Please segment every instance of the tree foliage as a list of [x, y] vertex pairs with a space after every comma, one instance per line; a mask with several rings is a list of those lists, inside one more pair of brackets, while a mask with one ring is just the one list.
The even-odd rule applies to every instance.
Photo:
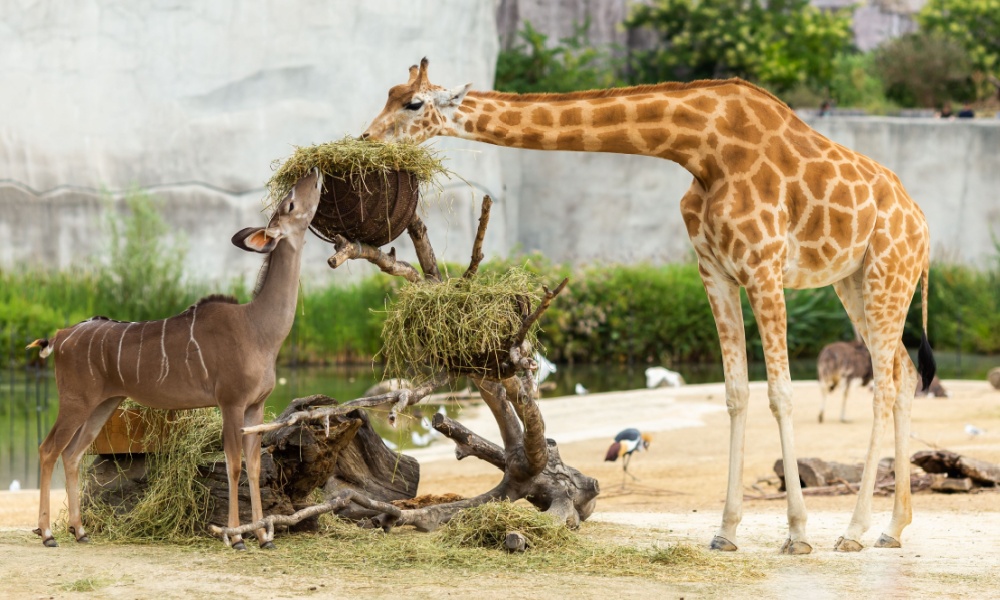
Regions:
[[496, 90], [516, 93], [545, 92], [558, 93], [609, 87], [617, 84], [613, 59], [609, 51], [590, 46], [586, 34], [589, 27], [589, 22], [576, 26], [573, 36], [561, 39], [558, 44], [550, 45], [548, 36], [534, 29], [527, 21], [523, 30], [518, 33], [520, 41], [510, 48], [499, 53], [494, 86]]
[[975, 95], [971, 82], [972, 65], [968, 55], [962, 46], [953, 39], [938, 33], [919, 32], [894, 39], [880, 46], [875, 55], [875, 65], [885, 87], [887, 96], [903, 106], [917, 106], [928, 107], [939, 106], [950, 100], [969, 100]]
[[923, 31], [941, 34], [956, 41], [965, 49], [975, 68], [1000, 77], [1000, 0], [928, 0], [916, 18]]
[[638, 6], [625, 23], [629, 29], [651, 28], [662, 42], [660, 46], [650, 51], [636, 53], [630, 65], [637, 84], [672, 80], [685, 81], [710, 78], [742, 77], [782, 92], [798, 84], [825, 85], [832, 75], [834, 56], [850, 47], [852, 36], [849, 11], [822, 11], [809, 5], [808, 0], [658, 0], [651, 4]]

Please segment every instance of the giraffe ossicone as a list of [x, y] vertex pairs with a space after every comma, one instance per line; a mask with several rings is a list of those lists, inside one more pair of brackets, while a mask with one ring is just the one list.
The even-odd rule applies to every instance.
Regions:
[[[854, 514], [836, 550], [861, 550], [861, 537], [868, 528], [882, 432], [891, 415], [895, 430], [896, 480], [909, 481], [908, 444], [911, 408], [918, 373], [901, 341], [904, 322], [916, 285], [922, 281], [923, 327], [919, 373], [927, 385], [936, 370], [927, 337], [927, 285], [930, 245], [926, 219], [893, 172], [871, 159], [835, 143], [816, 132], [779, 99], [759, 87], [737, 79], [672, 83], [559, 94], [517, 94], [471, 90], [468, 84], [449, 89], [429, 83], [427, 58], [410, 68], [407, 83], [391, 87], [385, 107], [362, 136], [375, 140], [425, 140], [435, 136], [450, 136], [507, 147], [646, 155], [667, 159], [685, 167], [695, 178], [679, 204], [716, 322], [722, 350], [731, 427], [728, 487], [722, 522], [711, 547], [735, 551], [736, 530], [742, 516], [743, 446], [749, 391], [740, 288], [745, 288], [761, 334], [767, 367], [769, 405], [778, 422], [786, 475], [789, 533], [781, 552], [800, 555], [812, 551], [806, 539], [806, 514], [798, 474], [791, 417], [792, 392], [787, 353], [784, 288], [812, 288], [832, 285], [871, 352], [875, 385], [873, 427]], [[912, 520], [910, 489], [906, 484], [896, 489], [892, 518], [876, 546], [898, 547], [902, 531]]]

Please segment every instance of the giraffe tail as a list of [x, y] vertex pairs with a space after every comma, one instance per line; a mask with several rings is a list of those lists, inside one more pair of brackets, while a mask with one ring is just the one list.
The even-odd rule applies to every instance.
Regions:
[[936, 371], [936, 362], [929, 343], [927, 334], [928, 318], [928, 298], [929, 264], [925, 264], [921, 278], [922, 327], [922, 337], [918, 352], [918, 370], [922, 379], [922, 389], [928, 389]]
[[45, 358], [50, 355], [53, 349], [48, 339], [37, 339], [26, 346], [26, 349], [37, 348], [41, 348], [39, 355], [41, 358]]

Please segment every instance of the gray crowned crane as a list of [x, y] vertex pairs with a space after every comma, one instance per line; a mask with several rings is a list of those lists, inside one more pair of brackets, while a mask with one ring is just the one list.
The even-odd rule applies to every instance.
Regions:
[[623, 464], [623, 480], [622, 487], [625, 487], [626, 476], [632, 477], [632, 479], [638, 481], [635, 477], [627, 472], [628, 465], [630, 461], [632, 454], [641, 450], [648, 450], [652, 437], [650, 433], [641, 433], [637, 428], [628, 428], [621, 431], [615, 436], [614, 441], [608, 449], [606, 454], [605, 461], [613, 462], [622, 456]]

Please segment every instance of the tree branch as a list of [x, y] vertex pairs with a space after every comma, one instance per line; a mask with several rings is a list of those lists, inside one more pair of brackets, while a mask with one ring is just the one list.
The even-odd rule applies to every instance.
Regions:
[[547, 441], [545, 437], [545, 424], [538, 406], [534, 400], [530, 391], [523, 386], [523, 382], [518, 376], [503, 380], [502, 384], [506, 391], [506, 397], [513, 407], [524, 427], [523, 433], [524, 455], [527, 462], [528, 473], [533, 477], [543, 471], [549, 459], [549, 451]]
[[459, 423], [444, 415], [436, 413], [432, 422], [432, 427], [456, 443], [456, 456], [459, 461], [468, 456], [474, 456], [491, 464], [503, 471], [506, 467], [506, 455], [504, 449], [480, 436]]
[[549, 306], [555, 297], [558, 296], [568, 283], [568, 278], [564, 278], [563, 281], [551, 292], [547, 286], [543, 286], [544, 296], [540, 304], [522, 323], [521, 327], [514, 338], [514, 347], [520, 346], [524, 340], [531, 326], [536, 322]]
[[427, 235], [427, 231], [426, 224], [415, 214], [407, 230], [413, 244], [418, 257], [419, 264], [424, 272], [424, 277], [427, 281], [440, 282], [441, 276], [439, 271], [435, 254]]
[[462, 278], [469, 279], [475, 276], [484, 257], [482, 249], [487, 227], [490, 219], [490, 213], [493, 202], [489, 195], [485, 195], [483, 199], [481, 209], [481, 214], [471, 256], [470, 264]]
[[364, 259], [379, 267], [382, 271], [390, 275], [402, 277], [413, 283], [419, 283], [423, 279], [415, 268], [407, 262], [396, 259], [394, 247], [388, 254], [382, 252], [379, 248], [358, 242], [350, 242], [340, 234], [334, 237], [335, 254], [328, 259], [328, 265], [334, 270], [349, 260], [356, 259]]
[[241, 429], [244, 434], [270, 431], [294, 425], [298, 422], [322, 419], [328, 419], [333, 416], [344, 415], [358, 408], [368, 408], [394, 402], [388, 418], [391, 425], [395, 424], [396, 416], [398, 412], [422, 400], [436, 389], [448, 381], [447, 376], [439, 374], [426, 383], [414, 389], [405, 388], [374, 396], [360, 398], [340, 405], [336, 404], [336, 400], [323, 395], [315, 395], [295, 400], [304, 404], [323, 403], [328, 405], [301, 411], [293, 412], [273, 421]]

